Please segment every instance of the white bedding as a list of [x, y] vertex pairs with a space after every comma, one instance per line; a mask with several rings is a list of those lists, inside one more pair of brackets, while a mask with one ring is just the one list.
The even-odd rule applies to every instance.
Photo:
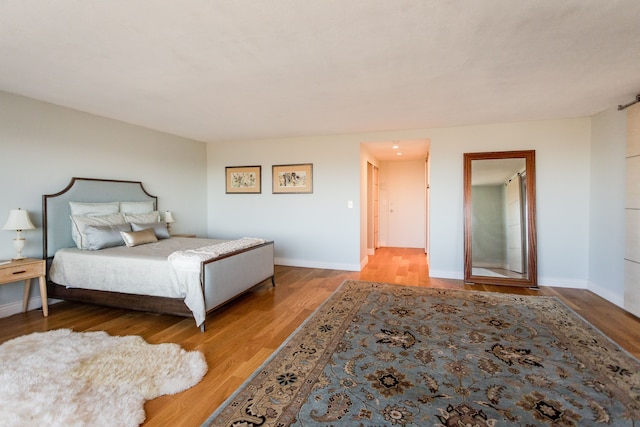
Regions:
[[246, 237], [241, 239], [217, 243], [195, 249], [186, 249], [174, 252], [169, 255], [168, 259], [174, 269], [179, 271], [200, 272], [200, 264], [204, 261], [218, 257], [222, 255], [264, 243], [266, 240]]
[[223, 240], [173, 237], [156, 242], [133, 247], [122, 246], [92, 251], [73, 248], [66, 248], [57, 251], [49, 272], [51, 281], [72, 288], [80, 288], [176, 298], [183, 298], [187, 306], [193, 313], [196, 323], [199, 327], [205, 320], [206, 313], [199, 271], [195, 274], [175, 270], [167, 260], [173, 252], [200, 248], [227, 242]]

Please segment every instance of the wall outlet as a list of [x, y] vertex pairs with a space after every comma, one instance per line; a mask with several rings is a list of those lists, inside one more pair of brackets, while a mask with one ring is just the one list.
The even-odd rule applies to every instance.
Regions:
[[353, 207], [353, 201], [350, 200], [349, 202], [348, 200], [347, 207], [350, 209], [354, 208]]

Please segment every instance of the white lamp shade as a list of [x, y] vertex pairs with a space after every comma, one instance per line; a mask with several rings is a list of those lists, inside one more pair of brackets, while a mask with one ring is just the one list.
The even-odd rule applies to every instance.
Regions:
[[15, 209], [10, 211], [9, 217], [6, 223], [3, 228], [3, 230], [26, 230], [35, 229], [35, 227], [31, 221], [28, 215], [28, 211], [19, 209]]
[[175, 220], [172, 213], [173, 212], [167, 211], [165, 213], [164, 219], [166, 223], [171, 223], [175, 222]]

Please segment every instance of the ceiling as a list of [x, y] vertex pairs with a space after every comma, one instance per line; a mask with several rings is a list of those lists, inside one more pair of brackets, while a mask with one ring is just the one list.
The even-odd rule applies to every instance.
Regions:
[[506, 183], [517, 174], [526, 170], [526, 158], [510, 158], [508, 159], [478, 159], [472, 161], [472, 171], [471, 180], [472, 185], [502, 185]]
[[427, 139], [416, 139], [414, 140], [404, 140], [382, 141], [371, 142], [367, 141], [363, 142], [370, 154], [375, 158], [385, 161], [401, 161], [408, 160], [425, 159], [429, 150], [430, 141]]
[[0, 90], [206, 142], [368, 132], [588, 116], [634, 99], [640, 88], [640, 2], [636, 0], [450, 0], [332, 0], [310, 1], [288, 0], [120, 0], [98, 1], [66, 0], [6, 0], [0, 2]]

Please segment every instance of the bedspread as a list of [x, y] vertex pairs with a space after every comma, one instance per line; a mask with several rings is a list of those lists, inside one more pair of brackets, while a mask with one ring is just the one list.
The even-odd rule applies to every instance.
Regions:
[[153, 243], [132, 247], [117, 247], [91, 251], [74, 248], [67, 248], [57, 251], [49, 271], [50, 279], [54, 282], [72, 288], [82, 288], [134, 294], [160, 296], [174, 298], [183, 298], [187, 306], [192, 312], [197, 325], [200, 326], [204, 321], [206, 313], [199, 272], [197, 276], [191, 275], [187, 276], [181, 271], [177, 271], [167, 260], [170, 254], [177, 251], [194, 249], [226, 242], [221, 240], [174, 237]]

